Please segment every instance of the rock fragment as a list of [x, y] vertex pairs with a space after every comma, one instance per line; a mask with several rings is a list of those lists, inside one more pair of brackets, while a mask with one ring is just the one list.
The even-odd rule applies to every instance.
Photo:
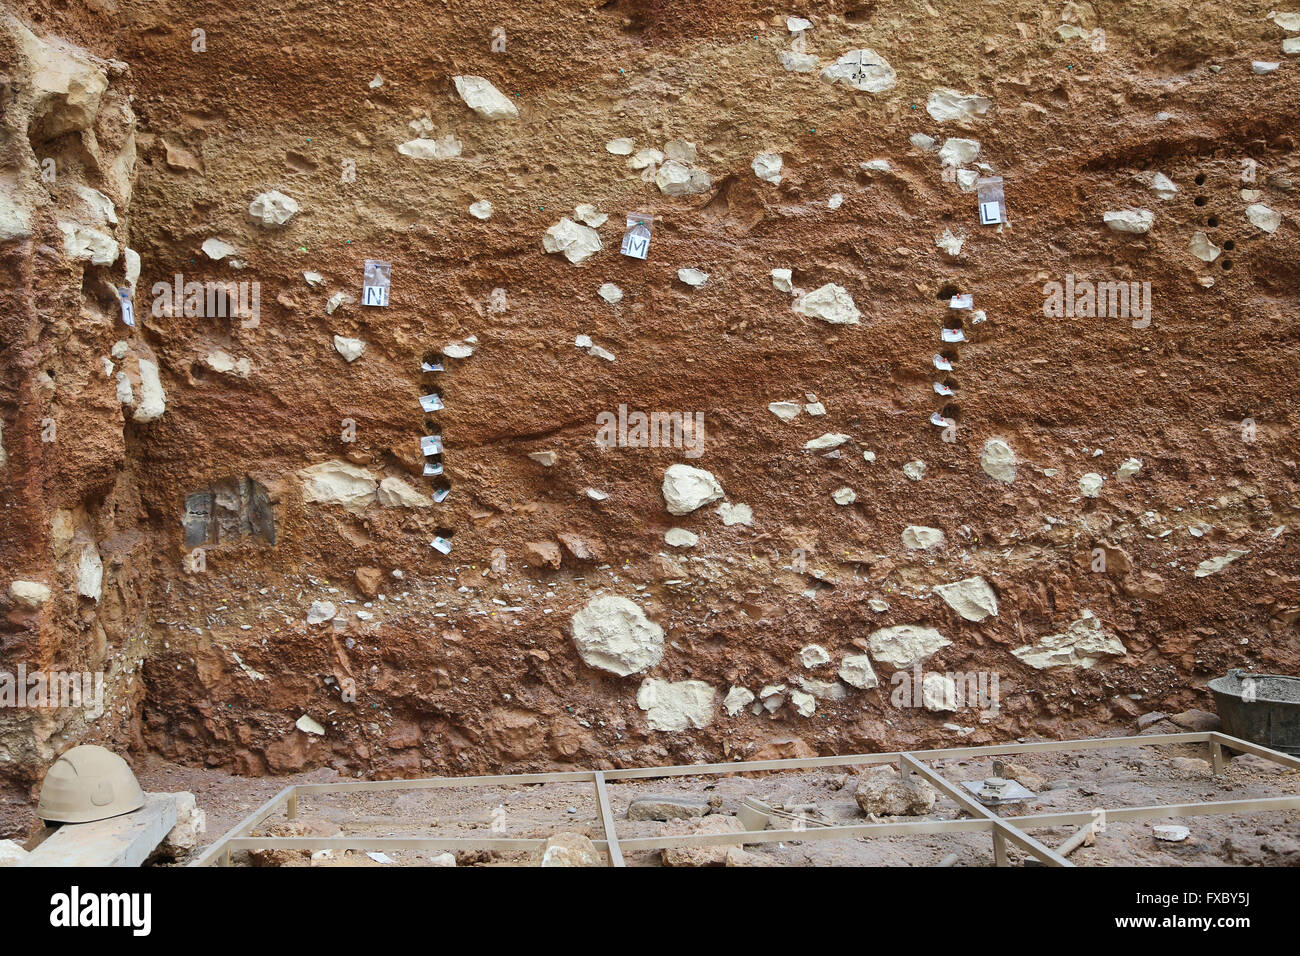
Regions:
[[1144, 234], [1150, 231], [1154, 222], [1154, 213], [1149, 210], [1138, 208], [1128, 208], [1119, 210], [1104, 211], [1103, 220], [1108, 227], [1114, 231], [1135, 234]]
[[1017, 469], [1016, 457], [1014, 452], [1004, 439], [992, 438], [987, 441], [983, 447], [980, 457], [981, 468], [996, 481], [1010, 484], [1015, 480]]
[[571, 634], [579, 655], [587, 665], [621, 676], [628, 676], [656, 665], [663, 656], [663, 629], [647, 617], [640, 607], [626, 598], [607, 595], [594, 598], [571, 618]]
[[1079, 619], [1069, 625], [1065, 632], [1044, 637], [1036, 644], [1013, 649], [1011, 653], [1028, 665], [1040, 670], [1056, 667], [1069, 666], [1087, 669], [1095, 665], [1101, 656], [1120, 656], [1128, 653], [1117, 637], [1105, 632], [1100, 621], [1086, 608]]
[[836, 283], [828, 283], [815, 290], [797, 298], [792, 307], [795, 312], [812, 318], [819, 319], [831, 324], [859, 324], [861, 314], [848, 291]]
[[347, 362], [352, 363], [365, 351], [366, 343], [360, 339], [350, 338], [335, 335], [332, 340], [336, 350]]
[[293, 198], [276, 190], [272, 190], [258, 195], [251, 202], [248, 210], [250, 218], [265, 228], [277, 228], [286, 224], [300, 211], [300, 206]]
[[662, 486], [662, 493], [669, 513], [675, 515], [686, 515], [725, 496], [724, 490], [715, 477], [706, 470], [682, 464], [675, 464], [666, 469]]
[[903, 546], [909, 550], [927, 550], [943, 546], [946, 542], [946, 536], [942, 530], [925, 526], [908, 526], [902, 533], [901, 538]]
[[938, 122], [947, 122], [956, 121], [967, 122], [984, 116], [993, 105], [993, 101], [988, 98], [974, 94], [968, 94], [949, 88], [940, 88], [932, 91], [927, 100], [927, 111], [932, 118]]
[[894, 768], [882, 767], [869, 770], [860, 776], [854, 791], [854, 798], [863, 814], [879, 816], [921, 816], [933, 811], [937, 795], [928, 782], [917, 778], [901, 779]]
[[889, 63], [873, 49], [863, 48], [845, 53], [833, 64], [822, 70], [821, 78], [828, 83], [845, 85], [857, 90], [872, 93], [881, 93], [893, 88], [897, 82], [896, 73]]
[[936, 585], [933, 589], [944, 601], [964, 619], [968, 621], [977, 622], [998, 614], [998, 608], [996, 596], [992, 589], [982, 577], [976, 576], [952, 584]]
[[569, 262], [579, 264], [601, 250], [602, 244], [599, 235], [594, 229], [563, 217], [560, 221], [547, 229], [543, 238], [543, 248], [548, 253], [562, 253]]
[[646, 677], [639, 688], [636, 699], [638, 707], [645, 711], [649, 728], [661, 732], [678, 732], [691, 728], [702, 729], [710, 724], [714, 716], [716, 691], [706, 683], [696, 680], [673, 682]]
[[548, 839], [545, 845], [540, 867], [595, 867], [603, 865], [603, 859], [588, 836], [582, 834], [565, 832], [556, 834]]
[[664, 540], [669, 546], [685, 548], [693, 547], [699, 542], [699, 536], [686, 529], [675, 527], [667, 530], [664, 535]]
[[841, 680], [853, 687], [861, 689], [871, 689], [878, 686], [878, 679], [874, 672], [869, 655], [865, 654], [844, 656], [837, 674]]
[[468, 107], [483, 118], [494, 120], [517, 119], [518, 110], [514, 103], [497, 89], [493, 84], [484, 77], [471, 75], [453, 77], [455, 88], [458, 94]]
[[1201, 578], [1216, 573], [1238, 559], [1250, 553], [1249, 550], [1235, 550], [1231, 550], [1225, 555], [1208, 559], [1199, 563], [1194, 572], [1195, 578]]
[[1255, 203], [1248, 206], [1245, 211], [1246, 218], [1252, 225], [1269, 234], [1276, 232], [1282, 222], [1282, 217], [1280, 213], [1261, 203]]
[[755, 157], [751, 165], [755, 174], [759, 179], [772, 184], [779, 185], [782, 178], [781, 174], [783, 163], [782, 157], [775, 153], [762, 153]]
[[909, 667], [951, 644], [938, 630], [918, 625], [899, 625], [874, 631], [867, 639], [871, 655], [874, 659], [901, 668]]
[[745, 687], [732, 686], [723, 701], [723, 707], [728, 716], [735, 716], [745, 707], [754, 701], [755, 695]]

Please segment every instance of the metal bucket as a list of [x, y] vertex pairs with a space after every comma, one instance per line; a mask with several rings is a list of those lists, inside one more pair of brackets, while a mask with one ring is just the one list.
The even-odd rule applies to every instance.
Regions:
[[1279, 675], [1251, 673], [1233, 669], [1227, 675], [1211, 680], [1209, 685], [1226, 734], [1293, 755], [1300, 755], [1300, 679]]

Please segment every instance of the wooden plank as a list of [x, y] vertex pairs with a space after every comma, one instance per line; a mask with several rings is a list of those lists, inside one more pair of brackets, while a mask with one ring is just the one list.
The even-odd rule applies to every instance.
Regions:
[[177, 822], [177, 802], [174, 794], [147, 794], [144, 806], [133, 812], [104, 820], [80, 824], [63, 824], [19, 865], [37, 867], [136, 867], [141, 865], [158, 846]]
[[1300, 758], [1253, 743], [1218, 732], [1212, 732], [1210, 735], [1212, 742], [1216, 742], [1231, 749], [1261, 757], [1267, 759], [1290, 769], [1300, 769]]
[[607, 851], [611, 866], [621, 867], [625, 865], [617, 837], [616, 830], [603, 773], [595, 770], [595, 786], [602, 824], [607, 846]]

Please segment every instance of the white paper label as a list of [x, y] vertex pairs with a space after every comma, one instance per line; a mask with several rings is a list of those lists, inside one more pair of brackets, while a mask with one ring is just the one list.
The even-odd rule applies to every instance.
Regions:
[[389, 298], [391, 282], [391, 263], [377, 260], [366, 260], [363, 275], [363, 291], [362, 304], [366, 306], [374, 306], [385, 307], [389, 305]]
[[135, 327], [134, 311], [129, 289], [121, 289], [119, 293], [121, 308], [121, 315], [123, 323], [130, 327]]
[[980, 202], [980, 220], [983, 225], [999, 224], [1003, 221], [1001, 215], [1000, 204], [996, 201]]

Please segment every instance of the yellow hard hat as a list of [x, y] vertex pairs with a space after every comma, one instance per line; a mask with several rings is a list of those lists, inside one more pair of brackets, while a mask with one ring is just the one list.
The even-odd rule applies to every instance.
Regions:
[[49, 822], [70, 823], [84, 823], [115, 817], [141, 808], [144, 803], [144, 795], [133, 772], [121, 757], [102, 747], [94, 745], [81, 745], [68, 750], [55, 761], [46, 773], [37, 807], [37, 817]]

